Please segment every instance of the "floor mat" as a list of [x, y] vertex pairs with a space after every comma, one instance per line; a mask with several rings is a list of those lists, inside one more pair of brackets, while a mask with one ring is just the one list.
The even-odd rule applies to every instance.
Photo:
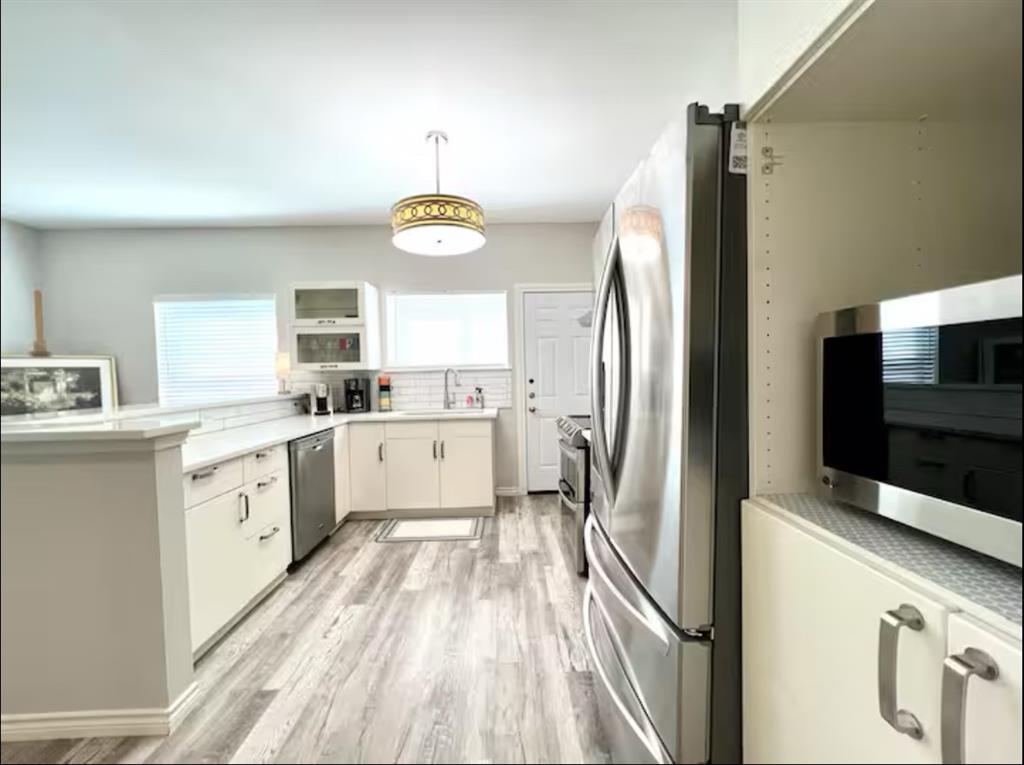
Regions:
[[376, 536], [376, 541], [381, 542], [444, 541], [471, 540], [480, 538], [482, 527], [482, 519], [478, 517], [461, 518], [399, 519], [390, 520], [384, 523]]

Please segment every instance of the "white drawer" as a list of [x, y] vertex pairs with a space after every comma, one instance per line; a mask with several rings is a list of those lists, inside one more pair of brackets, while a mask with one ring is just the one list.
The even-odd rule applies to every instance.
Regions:
[[441, 420], [439, 429], [441, 440], [459, 437], [488, 437], [491, 432], [491, 421], [478, 419], [470, 420], [450, 419], [452, 420]]
[[282, 523], [290, 518], [290, 497], [288, 471], [283, 469], [256, 479], [245, 484], [243, 491], [248, 496], [250, 517], [247, 523], [246, 537], [251, 536], [269, 524]]
[[437, 421], [417, 421], [413, 422], [385, 422], [385, 435], [387, 439], [403, 439], [420, 438], [437, 439], [438, 435], [438, 425]]
[[247, 483], [268, 474], [288, 466], [288, 453], [286, 444], [278, 444], [247, 454], [242, 458], [244, 463], [244, 481]]
[[231, 460], [206, 467], [185, 474], [183, 479], [184, 487], [185, 507], [191, 507], [231, 490], [240, 487], [243, 482], [243, 467], [241, 458]]
[[261, 528], [248, 542], [254, 546], [251, 572], [247, 572], [251, 577], [250, 598], [255, 596], [281, 574], [285, 573], [292, 559], [290, 519], [286, 516], [284, 519], [270, 523]]

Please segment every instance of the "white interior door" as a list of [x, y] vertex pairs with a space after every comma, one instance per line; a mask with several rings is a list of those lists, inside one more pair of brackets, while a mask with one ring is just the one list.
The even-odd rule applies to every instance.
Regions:
[[529, 292], [524, 295], [524, 335], [525, 351], [524, 388], [526, 392], [527, 491], [554, 491], [558, 488], [559, 468], [558, 436], [555, 424], [560, 415], [590, 415], [589, 378], [590, 337], [593, 301], [592, 292]]

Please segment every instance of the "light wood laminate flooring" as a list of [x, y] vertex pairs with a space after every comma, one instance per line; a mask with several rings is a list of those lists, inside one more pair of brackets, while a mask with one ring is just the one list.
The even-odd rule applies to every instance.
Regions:
[[336, 533], [197, 665], [198, 703], [174, 733], [166, 738], [102, 738], [2, 744], [3, 763], [28, 762], [607, 762], [581, 627], [582, 580], [575, 575], [571, 554], [572, 520], [560, 511], [556, 495], [500, 498], [495, 518], [486, 519], [481, 540], [379, 544], [372, 539], [379, 522], [350, 522]]

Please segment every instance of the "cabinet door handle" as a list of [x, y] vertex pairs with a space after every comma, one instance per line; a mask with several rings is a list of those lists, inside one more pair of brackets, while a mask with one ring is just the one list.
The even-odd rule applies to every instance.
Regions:
[[273, 476], [268, 479], [264, 481], [259, 481], [256, 485], [257, 489], [261, 490], [273, 485], [277, 483], [278, 479], [276, 476]]
[[433, 456], [434, 460], [438, 460], [438, 441], [434, 439], [433, 444]]
[[986, 653], [974, 647], [967, 647], [963, 653], [948, 656], [943, 663], [941, 698], [941, 743], [942, 763], [965, 763], [965, 739], [964, 735], [968, 686], [970, 677], [975, 676], [987, 681], [995, 680], [999, 675], [998, 665], [993, 658]]
[[260, 535], [259, 538], [260, 541], [264, 541], [269, 539], [275, 535], [280, 531], [280, 526], [274, 526], [271, 530], [267, 532]]
[[211, 477], [216, 473], [219, 468], [218, 466], [214, 466], [204, 471], [193, 473], [191, 476], [191, 480], [195, 481], [205, 479]]
[[922, 631], [925, 623], [923, 617], [917, 608], [909, 604], [901, 604], [898, 609], [886, 611], [880, 618], [878, 645], [878, 698], [880, 714], [887, 723], [896, 730], [918, 741], [924, 736], [922, 728], [914, 713], [898, 707], [897, 697], [898, 653], [900, 629], [905, 627], [914, 631]]
[[250, 519], [250, 510], [249, 497], [247, 493], [243, 492], [239, 494], [239, 499], [241, 500], [239, 510], [239, 522], [244, 523]]
[[378, 458], [379, 462], [384, 462], [383, 446], [384, 446], [382, 442], [378, 444]]
[[445, 459], [446, 454], [445, 451], [445, 442], [443, 439], [440, 444], [440, 455], [442, 460]]

